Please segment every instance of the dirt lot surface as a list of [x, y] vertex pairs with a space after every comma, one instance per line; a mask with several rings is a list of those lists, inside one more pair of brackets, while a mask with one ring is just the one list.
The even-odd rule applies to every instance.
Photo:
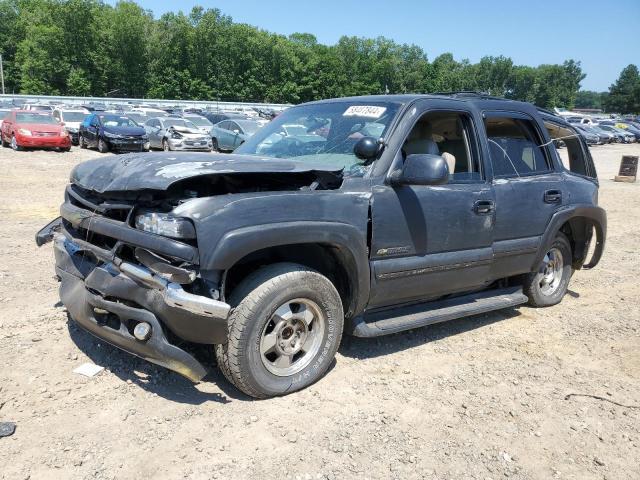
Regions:
[[[640, 309], [638, 300], [640, 261], [640, 185], [611, 182], [623, 154], [640, 154], [640, 145], [599, 147], [592, 149], [601, 180], [600, 202], [609, 214], [608, 246], [598, 269], [576, 273], [565, 300], [557, 307], [539, 310], [523, 307], [457, 321], [374, 340], [345, 338], [333, 369], [321, 381], [302, 392], [267, 401], [253, 401], [239, 394], [210, 363], [212, 374], [196, 386], [181, 377], [101, 343], [69, 322], [64, 308], [58, 302], [51, 247], [36, 248], [33, 234], [55, 216], [72, 166], [99, 153], [74, 150], [70, 153], [0, 151], [0, 420], [17, 422], [16, 434], [0, 439], [0, 477], [7, 480], [38, 479], [254, 478], [489, 479], [640, 479]], [[73, 373], [73, 369], [90, 360], [106, 369], [91, 379]], [[594, 395], [604, 398], [568, 397], [571, 393]]]

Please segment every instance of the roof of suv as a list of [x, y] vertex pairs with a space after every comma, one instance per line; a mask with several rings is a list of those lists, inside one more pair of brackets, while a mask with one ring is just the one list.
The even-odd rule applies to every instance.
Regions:
[[364, 101], [383, 102], [388, 102], [405, 104], [418, 99], [450, 99], [467, 101], [476, 103], [488, 101], [503, 102], [507, 103], [511, 105], [516, 104], [527, 105], [531, 107], [530, 103], [493, 96], [485, 93], [479, 92], [460, 91], [462, 92], [438, 92], [427, 94], [403, 94], [371, 95], [346, 97], [322, 100], [308, 103], [329, 103], [343, 101], [347, 101], [360, 102]]

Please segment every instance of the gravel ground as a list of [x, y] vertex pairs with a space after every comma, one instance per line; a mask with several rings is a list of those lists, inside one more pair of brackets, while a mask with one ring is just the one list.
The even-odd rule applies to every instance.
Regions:
[[[287, 478], [456, 479], [640, 479], [640, 310], [638, 306], [640, 215], [640, 185], [611, 182], [623, 154], [640, 154], [639, 145], [597, 147], [592, 150], [601, 180], [600, 202], [609, 214], [608, 245], [601, 265], [593, 271], [577, 272], [561, 305], [541, 310], [521, 307], [372, 340], [345, 338], [332, 370], [321, 381], [304, 391], [272, 400], [254, 401], [238, 393], [215, 368], [202, 384], [194, 385], [171, 372], [145, 362], [98, 341], [69, 322], [64, 308], [59, 304], [50, 245], [39, 250], [34, 243], [34, 233], [55, 216], [70, 169], [80, 161], [99, 154], [75, 149], [70, 153], [0, 151], [0, 383], [0, 420], [17, 422], [16, 434], [0, 439], [0, 478], [5, 479]], [[71, 371], [89, 360], [106, 368], [94, 378], [85, 378]], [[604, 400], [588, 397], [565, 397], [571, 393], [601, 396]]]

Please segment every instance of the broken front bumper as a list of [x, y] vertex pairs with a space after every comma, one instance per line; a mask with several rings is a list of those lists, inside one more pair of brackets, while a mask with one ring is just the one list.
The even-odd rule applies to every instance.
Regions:
[[[177, 372], [194, 381], [200, 381], [206, 374], [206, 369], [191, 355], [169, 341], [168, 330], [180, 338], [188, 341], [209, 344], [227, 342], [227, 319], [230, 309], [228, 304], [185, 291], [179, 284], [169, 282], [143, 266], [122, 261], [110, 252], [69, 236], [59, 219], [44, 227], [36, 236], [36, 241], [40, 246], [53, 238], [56, 263], [56, 273], [60, 281], [60, 298], [74, 321], [97, 337], [128, 352]], [[133, 333], [139, 323], [149, 332], [141, 339]]]

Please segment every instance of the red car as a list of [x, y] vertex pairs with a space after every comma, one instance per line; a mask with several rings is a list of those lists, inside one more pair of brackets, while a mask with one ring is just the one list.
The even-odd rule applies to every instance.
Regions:
[[10, 146], [15, 150], [20, 150], [26, 147], [43, 148], [55, 148], [62, 151], [69, 151], [71, 148], [71, 140], [68, 133], [62, 125], [50, 114], [34, 111], [16, 110], [10, 112], [5, 118], [0, 127], [0, 140], [4, 148]]

